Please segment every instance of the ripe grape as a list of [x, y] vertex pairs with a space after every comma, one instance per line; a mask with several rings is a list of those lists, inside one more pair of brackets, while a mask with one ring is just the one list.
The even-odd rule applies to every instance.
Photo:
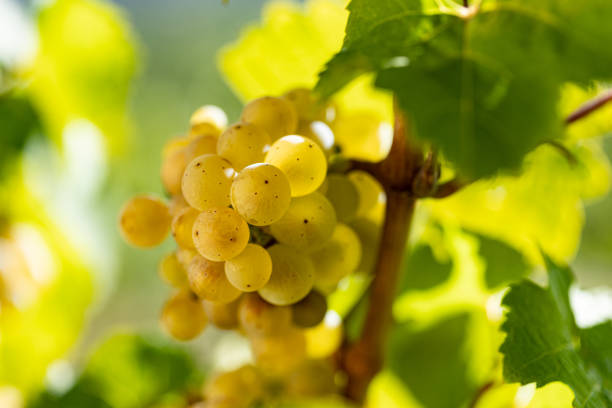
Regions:
[[194, 135], [199, 135], [212, 132], [216, 132], [217, 136], [227, 125], [227, 117], [224, 111], [219, 107], [212, 105], [206, 105], [197, 109], [191, 116], [190, 121], [191, 128], [190, 133]]
[[171, 226], [173, 235], [178, 245], [184, 248], [195, 248], [193, 243], [192, 232], [193, 225], [200, 212], [191, 207], [187, 207], [183, 209], [173, 218]]
[[189, 265], [193, 259], [194, 257], [198, 255], [198, 253], [195, 249], [183, 248], [179, 247], [176, 251], [176, 255], [177, 259], [185, 269], [186, 270], [188, 269]]
[[184, 147], [173, 151], [167, 155], [163, 157], [160, 173], [161, 180], [164, 187], [167, 192], [174, 195], [177, 195], [181, 193], [181, 182], [184, 170], [187, 164]]
[[186, 137], [174, 137], [167, 141], [164, 145], [162, 149], [162, 159], [172, 154], [177, 151], [181, 150], [187, 146], [190, 142], [190, 139]]
[[248, 225], [240, 215], [235, 210], [225, 207], [215, 207], [202, 212], [196, 219], [193, 226], [193, 240], [196, 248], [201, 255], [210, 260], [215, 261], [224, 261], [234, 257], [241, 253], [248, 243], [250, 234]]
[[238, 255], [230, 259], [225, 262], [225, 272], [230, 283], [243, 292], [250, 292], [258, 290], [264, 286], [268, 281], [272, 272], [272, 262], [267, 250], [256, 244], [247, 244], [246, 248]]
[[332, 236], [323, 247], [311, 253], [311, 258], [315, 268], [315, 286], [326, 292], [334, 289], [337, 284], [342, 278], [355, 270], [359, 264], [361, 256], [361, 243], [356, 233], [349, 227], [344, 224], [338, 223], [335, 228]]
[[151, 247], [160, 244], [166, 237], [170, 229], [171, 218], [166, 204], [154, 197], [144, 195], [140, 195], [132, 198], [126, 202], [120, 211], [119, 224], [121, 234], [125, 241], [134, 246], [141, 247]]
[[182, 193], [189, 205], [201, 211], [214, 207], [221, 207], [230, 205], [230, 189], [235, 173], [229, 162], [218, 155], [201, 155], [192, 160], [187, 166], [182, 177]]
[[375, 207], [379, 200], [380, 196], [383, 192], [382, 188], [376, 179], [366, 172], [359, 170], [355, 170], [348, 174], [349, 179], [353, 182], [359, 193], [359, 207], [357, 211], [357, 215], [362, 216], [366, 215], [369, 211]]
[[231, 126], [220, 135], [216, 147], [217, 153], [229, 161], [232, 165], [234, 169], [239, 170], [253, 163], [262, 162], [271, 142], [270, 137], [263, 129], [253, 124], [240, 122]]
[[296, 369], [306, 358], [306, 343], [304, 333], [297, 328], [293, 328], [280, 334], [272, 336], [266, 336], [254, 337], [251, 342], [252, 350], [257, 364], [260, 369], [267, 374], [273, 376], [284, 376]]
[[232, 183], [231, 192], [231, 199], [232, 205], [250, 224], [259, 226], [268, 225], [280, 219], [285, 213], [289, 207], [291, 196], [289, 181], [283, 172], [273, 165], [258, 163], [246, 167], [240, 172]]
[[207, 135], [198, 136], [193, 139], [184, 149], [186, 164], [190, 162], [197, 157], [206, 154], [216, 154], [217, 138], [210, 134], [205, 134]]
[[236, 329], [238, 326], [238, 307], [240, 303], [240, 298], [228, 303], [222, 303], [205, 300], [203, 300], [204, 308], [210, 322], [220, 329], [229, 330]]
[[305, 137], [296, 135], [289, 135], [281, 138], [272, 145], [265, 158], [266, 163], [274, 165], [284, 172], [288, 179], [291, 189], [292, 197], [303, 196], [316, 190], [322, 183], [325, 178], [327, 169], [327, 163], [325, 155], [317, 143]]
[[214, 406], [214, 401], [225, 401], [230, 400], [236, 405], [226, 405], [233, 408], [244, 407], [249, 407], [252, 403], [263, 395], [264, 387], [262, 376], [258, 369], [251, 365], [246, 365], [234, 370], [219, 374], [213, 377], [211, 381], [207, 383], [204, 389], [204, 396], [208, 401], [212, 401]]
[[357, 218], [350, 223], [350, 227], [355, 231], [359, 238], [362, 248], [362, 255], [361, 260], [357, 268], [360, 271], [369, 272], [373, 270], [375, 265], [380, 239], [380, 227], [370, 219], [364, 218]]
[[187, 289], [189, 285], [187, 278], [187, 274], [184, 267], [178, 260], [175, 251], [166, 255], [160, 262], [158, 270], [160, 277], [168, 284], [173, 287], [180, 289]]
[[204, 328], [207, 322], [207, 318], [202, 305], [195, 295], [189, 292], [179, 292], [168, 300], [163, 307], [161, 315], [161, 323], [167, 332], [176, 339], [185, 341], [195, 338]]
[[295, 107], [285, 99], [267, 96], [250, 101], [244, 108], [241, 115], [241, 121], [254, 124], [260, 127], [266, 131], [273, 141], [283, 136], [294, 133], [297, 128], [298, 119]]
[[189, 205], [181, 194], [177, 194], [179, 195], [173, 195], [169, 202], [168, 206], [169, 208], [169, 212], [172, 217], [176, 216], [182, 209], [189, 207]]
[[313, 122], [307, 122], [301, 123], [296, 133], [299, 135], [306, 137], [315, 141], [322, 149], [326, 156], [330, 154], [335, 144], [335, 137], [332, 130], [325, 122], [319, 121], [315, 121]]
[[347, 222], [354, 218], [360, 206], [360, 196], [356, 186], [347, 176], [340, 174], [329, 174], [326, 180], [327, 185], [326, 196], [333, 206], [335, 210], [338, 220], [342, 222]]
[[291, 308], [286, 306], [279, 306], [273, 305], [265, 301], [256, 293], [244, 295], [241, 299], [238, 308], [238, 316], [241, 326], [248, 336], [267, 336], [284, 332], [291, 327]]
[[314, 360], [308, 359], [301, 364], [286, 378], [286, 390], [289, 395], [302, 398], [309, 397], [314, 397], [332, 394], [337, 391], [335, 380], [335, 373], [333, 368], [329, 361], [323, 360]]
[[312, 91], [306, 88], [295, 88], [284, 94], [283, 97], [292, 103], [297, 113], [299, 120], [308, 122], [315, 121], [322, 121], [326, 119], [326, 108], [324, 104], [318, 101], [316, 97], [313, 95]]
[[306, 328], [313, 327], [320, 323], [323, 319], [327, 310], [327, 300], [322, 294], [315, 290], [313, 290], [302, 300], [292, 305], [292, 316], [294, 324], [299, 327]]
[[336, 222], [336, 217], [335, 212], [331, 204], [322, 194], [316, 192], [306, 196], [293, 199], [288, 210], [282, 218], [270, 226], [270, 232], [279, 242], [289, 245], [303, 251], [310, 251], [322, 246], [332, 235]]
[[269, 248], [268, 251], [272, 259], [273, 270], [270, 278], [267, 284], [262, 288], [258, 292], [263, 299], [275, 305], [289, 305], [297, 302], [306, 296], [312, 288], [314, 280], [314, 268], [312, 263], [308, 257], [298, 252], [294, 249], [288, 246], [280, 244], [276, 244]]
[[214, 302], [227, 303], [235, 300], [239, 297], [241, 292], [237, 289], [227, 280], [224, 270], [224, 264], [221, 262], [213, 262], [201, 256], [196, 256], [189, 265], [188, 270], [188, 278], [191, 290], [197, 294], [200, 298]]

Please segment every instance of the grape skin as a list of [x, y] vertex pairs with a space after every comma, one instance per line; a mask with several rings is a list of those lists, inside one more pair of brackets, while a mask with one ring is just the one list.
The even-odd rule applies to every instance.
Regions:
[[164, 257], [160, 262], [158, 269], [158, 272], [161, 278], [170, 286], [180, 289], [187, 289], [189, 285], [185, 269], [178, 259], [175, 252], [171, 252]]
[[222, 303], [205, 300], [203, 300], [204, 308], [210, 322], [219, 329], [228, 330], [236, 329], [238, 326], [238, 307], [240, 303], [240, 298], [228, 303]]
[[251, 164], [263, 161], [266, 152], [269, 148], [271, 142], [270, 137], [264, 130], [253, 124], [240, 122], [231, 126], [220, 135], [216, 147], [217, 153], [221, 156], [228, 160], [237, 171]]
[[139, 247], [152, 247], [161, 243], [166, 237], [170, 229], [170, 224], [171, 220], [168, 208], [165, 203], [154, 197], [144, 195], [140, 195], [132, 198], [126, 202], [120, 211], [119, 220], [119, 225], [121, 234], [125, 241], [134, 246]]
[[270, 232], [279, 242], [293, 247], [305, 252], [312, 251], [323, 245], [332, 236], [336, 222], [336, 217], [335, 212], [331, 204], [322, 194], [316, 192], [307, 196], [296, 198], [292, 200], [289, 208], [283, 217], [278, 221], [270, 226]]
[[179, 246], [191, 249], [195, 248], [193, 241], [192, 234], [193, 225], [200, 212], [190, 207], [186, 207], [181, 210], [173, 219], [171, 224], [172, 234]]
[[292, 103], [282, 98], [266, 96], [249, 102], [244, 108], [241, 115], [241, 121], [254, 124], [265, 130], [273, 141], [283, 136], [294, 133], [297, 128], [298, 120], [297, 113]]
[[325, 105], [317, 101], [311, 90], [304, 88], [295, 88], [285, 93], [283, 97], [292, 103], [295, 108], [297, 114], [300, 121], [310, 122], [313, 121], [321, 121], [325, 120], [326, 109]]
[[208, 154], [196, 157], [187, 166], [182, 177], [182, 192], [184, 197], [190, 206], [202, 211], [213, 207], [222, 206], [228, 206], [230, 203], [230, 189], [235, 173], [229, 162], [217, 155]]
[[210, 301], [222, 303], [228, 303], [234, 301], [240, 296], [241, 292], [229, 283], [225, 275], [223, 263], [210, 261], [200, 256], [196, 256], [191, 262], [188, 269], [188, 278], [191, 290], [201, 298]]
[[[246, 365], [237, 369], [223, 373], [217, 374], [206, 386], [204, 390], [204, 397], [215, 406], [225, 406], [235, 408], [243, 407], [247, 408], [256, 400], [263, 396], [263, 386], [262, 375], [255, 366]], [[231, 402], [231, 404], [226, 405], [214, 405], [219, 401], [223, 401], [223, 404], [227, 402]]]
[[181, 193], [181, 181], [187, 162], [184, 148], [183, 148], [172, 151], [169, 155], [163, 157], [160, 173], [161, 180], [164, 187], [167, 192], [173, 195], [177, 195]]
[[194, 295], [188, 292], [179, 292], [167, 301], [163, 307], [161, 315], [161, 324], [170, 335], [179, 340], [185, 341], [193, 339], [203, 330], [207, 323], [207, 318], [201, 303]]
[[369, 174], [360, 170], [355, 170], [348, 173], [348, 177], [354, 184], [359, 194], [359, 207], [357, 211], [357, 216], [363, 216], [365, 215], [376, 206], [383, 191], [379, 183]]
[[184, 149], [186, 164], [190, 162], [197, 157], [206, 154], [216, 154], [217, 138], [209, 133], [204, 135], [195, 137]]
[[195, 220], [192, 233], [194, 243], [197, 250], [202, 256], [212, 261], [224, 261], [232, 258], [240, 254], [246, 246], [249, 240], [250, 233], [248, 225], [244, 220], [235, 210], [225, 207], [216, 207], [203, 212]]
[[270, 225], [280, 219], [288, 209], [291, 201], [291, 193], [288, 179], [281, 170], [274, 166], [262, 163], [258, 163], [246, 167], [240, 172], [232, 183], [231, 192], [231, 199], [232, 205], [250, 224], [258, 226]]
[[281, 138], [272, 145], [265, 158], [265, 162], [273, 165], [279, 168], [288, 178], [291, 189], [291, 193], [292, 197], [296, 197], [303, 196], [315, 191], [323, 182], [325, 178], [327, 170], [327, 163], [325, 155], [317, 143], [312, 140], [302, 136], [294, 135], [289, 135]]
[[338, 223], [330, 240], [320, 249], [311, 253], [311, 258], [315, 268], [315, 286], [324, 292], [328, 292], [334, 289], [338, 282], [344, 277], [355, 270], [359, 264], [361, 257], [361, 243], [356, 233], [349, 227], [342, 223]]
[[266, 249], [256, 244], [247, 244], [246, 248], [238, 255], [226, 261], [225, 266], [225, 272], [230, 283], [238, 289], [244, 292], [250, 292], [257, 291], [267, 283], [272, 272], [272, 263], [271, 258]]
[[243, 296], [238, 307], [238, 316], [241, 326], [247, 334], [252, 337], [257, 336], [267, 336], [282, 333], [291, 327], [291, 308], [286, 306], [279, 306], [273, 305], [265, 301], [257, 293], [251, 293]]
[[354, 218], [360, 206], [360, 196], [356, 186], [347, 176], [339, 174], [329, 174], [326, 180], [327, 188], [325, 195], [334, 207], [338, 220], [342, 222], [348, 222]]
[[216, 135], [223, 130], [227, 125], [228, 122], [226, 113], [220, 108], [214, 105], [205, 105], [195, 110], [190, 119], [191, 130], [190, 131], [191, 134], [198, 135], [209, 132], [216, 132]]
[[297, 302], [306, 296], [312, 288], [314, 281], [314, 268], [312, 263], [308, 257], [298, 252], [294, 249], [288, 246], [280, 244], [276, 244], [267, 249], [272, 259], [273, 270], [270, 278], [267, 284], [262, 288], [258, 292], [263, 299], [272, 304], [282, 306], [289, 305]]
[[327, 300], [320, 292], [313, 290], [302, 300], [292, 305], [292, 316], [294, 324], [299, 327], [306, 328], [314, 327], [322, 321], [327, 311]]

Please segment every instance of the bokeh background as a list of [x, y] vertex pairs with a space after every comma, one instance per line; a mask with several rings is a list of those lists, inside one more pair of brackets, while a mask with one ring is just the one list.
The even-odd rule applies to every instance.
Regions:
[[[159, 178], [160, 152], [167, 139], [187, 131], [189, 115], [203, 103], [222, 106], [232, 122], [239, 116], [243, 98], [257, 95], [264, 86], [257, 73], [265, 64], [252, 55], [240, 54], [221, 63], [219, 51], [239, 40], [271, 10], [261, 0], [232, 0], [226, 5], [219, 0], [131, 1], [50, 0], [30, 1], [0, 0], [0, 284], [0, 407], [144, 407], [173, 403], [189, 384], [198, 384], [208, 370], [234, 366], [248, 357], [247, 345], [238, 336], [209, 329], [196, 341], [184, 345], [169, 340], [158, 327], [158, 311], [170, 292], [157, 276], [157, 262], [173, 248], [170, 240], [156, 249], [144, 251], [124, 245], [115, 226], [120, 205], [134, 193], [149, 192], [164, 195]], [[581, 287], [594, 290], [588, 306], [600, 314], [611, 313], [612, 229], [612, 196], [608, 192], [612, 139], [605, 137], [595, 149], [601, 171], [599, 192], [557, 218], [583, 231], [575, 237], [559, 237], [559, 257], [572, 262]], [[334, 13], [320, 13], [314, 23], [329, 28], [327, 48], [303, 51], [302, 43], [262, 44], [256, 35], [245, 49], [264, 50], [272, 47], [277, 58], [289, 54], [294, 77], [278, 83], [300, 84], [300, 62], [324, 61], [329, 49], [341, 45], [343, 1], [332, 1]], [[289, 11], [276, 27], [287, 27], [292, 38], [308, 32], [303, 20], [289, 18], [295, 13], [304, 13], [303, 3], [296, 2], [274, 7]], [[312, 85], [314, 68], [304, 78], [303, 85]], [[254, 72], [251, 88], [245, 75], [238, 78], [241, 72]], [[384, 110], [379, 103], [372, 104], [373, 111]], [[274, 58], [267, 68], [275, 69]]]

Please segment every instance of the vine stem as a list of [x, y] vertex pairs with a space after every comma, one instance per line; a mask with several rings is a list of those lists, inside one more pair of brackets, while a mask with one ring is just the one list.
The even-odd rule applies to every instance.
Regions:
[[422, 151], [410, 143], [411, 138], [406, 136], [406, 125], [404, 117], [396, 104], [393, 144], [387, 158], [380, 162], [365, 164], [356, 167], [369, 172], [379, 181], [385, 190], [387, 199], [385, 216], [375, 269], [375, 273], [369, 294], [368, 308], [360, 337], [353, 344], [347, 344], [341, 352], [340, 363], [347, 375], [347, 386], [344, 394], [353, 401], [363, 402], [370, 382], [383, 366], [384, 360], [384, 351], [388, 335], [393, 322], [392, 311], [401, 264], [415, 208], [416, 197], [411, 190], [412, 183], [417, 175], [423, 162]]
[[582, 105], [568, 116], [565, 120], [566, 125], [573, 123], [597, 110], [612, 100], [612, 89], [604, 92], [598, 96], [593, 99], [588, 101]]

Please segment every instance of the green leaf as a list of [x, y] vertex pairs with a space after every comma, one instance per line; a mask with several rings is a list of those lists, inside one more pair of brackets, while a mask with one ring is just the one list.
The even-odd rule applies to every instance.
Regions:
[[581, 330], [581, 347], [582, 354], [587, 362], [598, 369], [604, 380], [604, 387], [609, 390], [612, 389], [612, 321], [608, 321], [589, 328]]
[[479, 254], [485, 262], [485, 283], [487, 288], [493, 289], [520, 279], [527, 275], [530, 271], [530, 267], [523, 254], [511, 246], [501, 241], [478, 234], [475, 234], [479, 241]]
[[388, 364], [390, 369], [407, 387], [414, 396], [425, 406], [429, 408], [458, 408], [470, 398], [477, 386], [468, 376], [468, 365], [465, 354], [469, 315], [461, 314], [444, 320], [420, 332], [408, 323], [395, 329], [391, 337]]
[[336, 92], [360, 73], [373, 72], [377, 75], [376, 85], [394, 92], [403, 108], [412, 120], [417, 136], [438, 146], [466, 177], [480, 177], [490, 175], [500, 169], [514, 169], [520, 164], [523, 156], [544, 140], [556, 138], [561, 134], [562, 119], [557, 108], [561, 86], [568, 81], [583, 83], [612, 77], [612, 28], [608, 23], [612, 18], [612, 3], [606, 0], [586, 0], [579, 2], [568, 0], [513, 1], [503, 0], [477, 2], [470, 8], [430, 1], [354, 0], [349, 5], [350, 15], [342, 50], [330, 60], [321, 75], [317, 90], [326, 95]]
[[40, 125], [38, 116], [31, 103], [26, 97], [8, 94], [0, 94], [0, 143], [2, 147], [0, 150], [0, 174], [6, 170], [6, 166], [21, 153], [29, 137], [33, 135]]
[[[575, 396], [574, 406], [581, 408], [600, 408], [609, 407], [612, 402], [612, 393], [602, 385], [602, 375], [610, 374], [596, 369], [589, 369], [589, 362], [582, 356], [582, 352], [598, 357], [602, 354], [610, 353], [608, 349], [600, 351], [602, 341], [599, 333], [584, 336], [584, 332], [577, 332], [568, 299], [567, 292], [572, 279], [568, 269], [557, 267], [548, 260], [549, 288], [545, 289], [531, 282], [527, 281], [514, 285], [504, 298], [503, 303], [509, 310], [502, 328], [506, 332], [507, 336], [500, 349], [504, 356], [504, 377], [509, 381], [525, 384], [535, 382], [540, 387], [555, 381], [560, 381], [572, 388]], [[590, 347], [580, 346], [586, 340]]]
[[452, 262], [448, 261], [444, 262], [437, 259], [429, 245], [418, 245], [413, 249], [409, 255], [405, 257], [402, 276], [400, 281], [398, 295], [400, 295], [408, 291], [417, 290], [425, 290], [430, 289], [443, 283], [450, 277], [453, 267]]

